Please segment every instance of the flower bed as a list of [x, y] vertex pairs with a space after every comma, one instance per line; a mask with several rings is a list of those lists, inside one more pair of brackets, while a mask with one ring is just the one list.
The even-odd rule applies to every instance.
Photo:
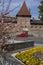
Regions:
[[32, 48], [28, 50], [21, 52], [20, 51], [17, 55], [16, 53], [16, 58], [17, 58], [21, 61], [26, 65], [43, 65], [43, 47], [35, 47], [33, 48]]

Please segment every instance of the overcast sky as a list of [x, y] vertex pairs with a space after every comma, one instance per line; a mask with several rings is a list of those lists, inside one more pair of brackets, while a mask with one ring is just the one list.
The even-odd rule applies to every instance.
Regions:
[[[36, 19], [38, 18], [39, 12], [38, 11], [40, 11], [38, 10], [38, 7], [40, 3], [40, 0], [25, 0], [26, 3], [29, 10], [30, 9], [30, 12], [33, 18], [34, 17]], [[24, 0], [11, 0], [10, 7], [9, 7], [9, 10], [11, 10], [16, 7], [16, 6], [17, 8], [11, 12], [10, 12], [10, 14], [9, 14], [10, 16], [15, 16], [19, 10], [21, 8], [22, 4], [23, 4]], [[6, 7], [7, 7], [9, 0], [4, 0], [4, 12], [6, 10]], [[0, 3], [0, 13], [2, 11], [2, 3]], [[0, 0], [2, 2], [2, 0]], [[19, 4], [20, 4], [20, 5]], [[17, 7], [18, 6], [18, 7]]]

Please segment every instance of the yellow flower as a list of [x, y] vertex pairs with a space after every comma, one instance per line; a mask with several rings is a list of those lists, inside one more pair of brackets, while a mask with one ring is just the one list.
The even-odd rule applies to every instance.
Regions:
[[[43, 52], [43, 47], [41, 46], [37, 47], [35, 47], [25, 51], [21, 52], [16, 55], [16, 57], [26, 64], [27, 65], [37, 65], [39, 62], [39, 60], [37, 58], [33, 57], [33, 54], [37, 52]], [[40, 60], [40, 63], [39, 65], [43, 65], [43, 60]]]

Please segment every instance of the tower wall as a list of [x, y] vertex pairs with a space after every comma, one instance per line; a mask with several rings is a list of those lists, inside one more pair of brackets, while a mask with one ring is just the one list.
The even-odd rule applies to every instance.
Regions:
[[26, 28], [30, 27], [30, 17], [17, 17], [17, 22], [19, 30], [21, 30], [22, 32], [23, 28], [27, 27]]

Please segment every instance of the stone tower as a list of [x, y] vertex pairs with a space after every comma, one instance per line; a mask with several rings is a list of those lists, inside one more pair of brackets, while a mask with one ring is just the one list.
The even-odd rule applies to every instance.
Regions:
[[17, 14], [16, 16], [17, 18], [17, 23], [20, 31], [24, 29], [22, 28], [26, 28], [24, 27], [28, 28], [30, 25], [30, 20], [31, 16], [30, 12], [27, 7], [25, 2], [24, 2], [20, 10]]

